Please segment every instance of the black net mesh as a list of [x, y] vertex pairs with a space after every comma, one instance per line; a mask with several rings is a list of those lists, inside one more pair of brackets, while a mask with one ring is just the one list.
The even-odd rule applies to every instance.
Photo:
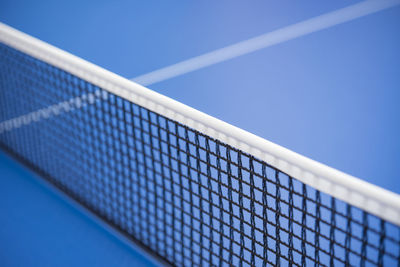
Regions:
[[[70, 196], [137, 243], [172, 265], [254, 265], [258, 266], [275, 265], [291, 266], [326, 265], [375, 265], [400, 266], [400, 232], [399, 227], [334, 198], [296, 180], [263, 161], [201, 133], [114, 95], [73, 75], [0, 43], [0, 146]], [[22, 115], [18, 120], [9, 120]]]

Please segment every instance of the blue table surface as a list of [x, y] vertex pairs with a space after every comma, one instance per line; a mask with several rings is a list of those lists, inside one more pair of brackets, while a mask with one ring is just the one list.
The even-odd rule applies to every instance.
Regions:
[[154, 266], [153, 262], [139, 251], [134, 249], [103, 227], [95, 220], [82, 210], [78, 209], [55, 191], [51, 190], [29, 171], [21, 166], [8, 156], [0, 151], [0, 208], [1, 212], [0, 219], [0, 266], [116, 266]]
[[[384, 188], [400, 193], [398, 178], [400, 171], [400, 106], [397, 102], [400, 98], [400, 6], [371, 15], [190, 73], [149, 86], [150, 88], [304, 155]], [[301, 1], [185, 1], [71, 1], [59, 2], [51, 1], [3, 0], [0, 4], [0, 21], [32, 35], [125, 77], [131, 78], [225, 46], [263, 34], [297, 22], [359, 2], [346, 0], [328, 1], [309, 0]], [[27, 178], [18, 178], [15, 182], [6, 177], [3, 170], [2, 181], [6, 195], [1, 204], [10, 212], [22, 212], [24, 201], [32, 207], [35, 203], [28, 197], [38, 194], [49, 200], [58, 199], [53, 195], [48, 195]], [[27, 247], [34, 242], [17, 231], [10, 233], [0, 232], [12, 244], [19, 240]], [[32, 235], [42, 236], [46, 219], [42, 222], [31, 226]], [[67, 257], [65, 253], [72, 245], [64, 247], [60, 244], [47, 249], [59, 250], [60, 258]], [[111, 247], [119, 245], [109, 236], [101, 235]], [[7, 159], [1, 166], [10, 165], [8, 172], [13, 172], [13, 164]], [[25, 190], [26, 198], [17, 198], [19, 190]], [[65, 224], [61, 218], [53, 218], [55, 224]], [[93, 223], [82, 218], [84, 225]], [[54, 205], [63, 206], [61, 202], [56, 200]], [[6, 222], [2, 213], [0, 222]], [[48, 254], [44, 248], [41, 256]], [[93, 231], [102, 231], [95, 227]]]

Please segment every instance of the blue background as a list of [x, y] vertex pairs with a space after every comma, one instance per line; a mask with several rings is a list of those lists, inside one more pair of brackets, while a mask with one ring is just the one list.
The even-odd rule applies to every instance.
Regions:
[[[400, 97], [400, 6], [293, 40], [185, 75], [149, 86], [159, 92], [304, 155], [367, 181], [399, 193], [400, 187], [397, 175], [400, 171], [400, 108], [398, 104]], [[91, 1], [4, 1], [0, 2], [0, 21], [128, 78], [132, 78], [156, 69], [331, 11], [359, 2], [346, 0], [330, 1], [307, 0], [303, 1], [234, 1], [167, 1], [117, 1], [111, 2]], [[27, 201], [40, 198], [31, 182], [15, 174], [19, 167], [3, 157], [2, 161], [1, 178], [3, 190], [12, 192], [18, 189], [16, 178], [37, 193], [20, 193]], [[21, 206], [8, 204], [7, 209], [20, 211]], [[1, 216], [2, 225], [11, 225], [10, 231], [17, 230]], [[14, 203], [8, 194], [1, 203]], [[30, 246], [22, 235], [19, 240]], [[5, 234], [4, 229], [0, 237], [3, 241]], [[96, 252], [106, 258], [105, 253]], [[39, 237], [47, 234], [38, 232]]]
[[0, 221], [0, 266], [130, 266], [148, 266], [154, 264], [138, 251], [133, 249], [84, 213], [59, 195], [34, 178], [30, 172], [24, 169], [4, 153], [0, 153], [0, 208], [1, 212]]

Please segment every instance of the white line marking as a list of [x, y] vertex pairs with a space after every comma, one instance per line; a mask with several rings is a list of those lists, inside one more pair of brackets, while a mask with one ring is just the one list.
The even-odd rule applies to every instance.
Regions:
[[92, 104], [101, 99], [106, 100], [108, 96], [107, 92], [99, 89], [92, 93], [82, 95], [47, 107], [33, 112], [28, 113], [24, 115], [7, 120], [0, 123], [0, 134], [4, 132], [19, 128], [24, 125], [25, 125], [55, 116], [71, 111], [75, 109], [79, 109]]
[[[149, 73], [133, 78], [132, 80], [142, 85], [148, 85], [163, 81], [175, 77], [221, 62], [265, 48], [309, 34], [380, 11], [394, 6], [400, 4], [400, 0], [368, 0], [356, 4], [300, 22], [251, 39], [247, 40], [201, 55]], [[94, 94], [84, 95], [29, 113], [0, 123], [0, 134], [7, 131], [44, 119], [78, 108], [87, 104], [94, 104], [89, 100], [94, 97]], [[97, 90], [95, 94], [100, 94]]]
[[143, 75], [138, 76], [131, 79], [137, 83], [146, 86], [166, 80], [216, 64], [225, 61], [275, 45], [303, 36], [347, 22], [394, 6], [400, 4], [400, 0], [368, 0], [359, 3], [300, 22], [241, 42], [222, 48], [207, 53], [151, 72]]

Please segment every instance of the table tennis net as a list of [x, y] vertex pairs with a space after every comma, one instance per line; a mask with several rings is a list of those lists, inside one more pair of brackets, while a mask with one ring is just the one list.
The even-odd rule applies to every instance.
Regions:
[[137, 244], [151, 252], [153, 256], [168, 264], [180, 266], [201, 265], [268, 266], [272, 265], [309, 266], [313, 265], [400, 266], [400, 227], [320, 191], [293, 178], [266, 162], [182, 124], [124, 99], [65, 71], [0, 43], [0, 146], [24, 164]]

